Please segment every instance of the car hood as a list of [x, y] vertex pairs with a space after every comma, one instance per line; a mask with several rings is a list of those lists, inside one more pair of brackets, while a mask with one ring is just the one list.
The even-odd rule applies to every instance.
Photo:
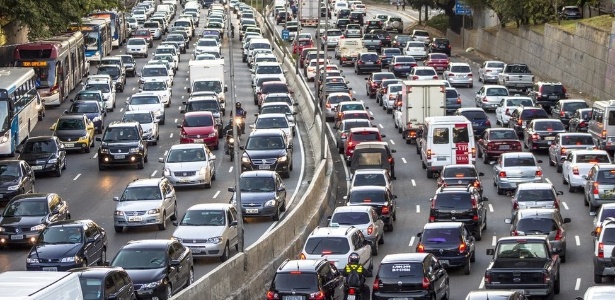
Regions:
[[184, 132], [188, 135], [202, 135], [204, 138], [205, 136], [215, 132], [215, 127], [213, 126], [208, 126], [206, 127], [184, 127], [182, 128]]
[[40, 259], [60, 259], [66, 257], [70, 257], [74, 256], [78, 253], [82, 246], [81, 244], [69, 244], [47, 244], [35, 245], [30, 252], [29, 257], [37, 257]]
[[244, 154], [245, 157], [248, 157], [253, 160], [256, 159], [276, 158], [284, 156], [287, 152], [283, 149], [279, 149], [281, 150], [246, 150]]
[[104, 142], [102, 143], [102, 147], [125, 148], [132, 147], [138, 147], [139, 143], [138, 144], [138, 140], [132, 140], [130, 141], [122, 141]]
[[24, 216], [22, 217], [1, 217], [0, 222], [0, 226], [4, 226], [23, 227], [38, 225], [46, 222], [46, 216]]
[[213, 237], [222, 236], [226, 226], [193, 226], [181, 225], [174, 231], [173, 236], [178, 238], [185, 239], [205, 239]]
[[203, 167], [207, 166], [207, 162], [203, 161], [201, 162], [191, 162], [169, 163], [165, 163], [165, 168], [167, 168], [172, 171], [197, 171], [201, 169]]
[[125, 269], [131, 279], [134, 284], [145, 284], [157, 281], [164, 277], [166, 267], [162, 268], [154, 269]]
[[4, 181], [0, 182], [0, 190], [5, 190], [10, 186], [18, 185], [19, 183], [19, 179], [17, 178], [14, 180], [8, 181]]
[[78, 130], [56, 130], [55, 133], [56, 136], [61, 139], [66, 138], [75, 138], [82, 137], [86, 135], [86, 130], [82, 129]]
[[158, 208], [162, 206], [162, 200], [139, 200], [137, 201], [119, 201], [116, 206], [116, 210], [123, 211], [140, 211]]

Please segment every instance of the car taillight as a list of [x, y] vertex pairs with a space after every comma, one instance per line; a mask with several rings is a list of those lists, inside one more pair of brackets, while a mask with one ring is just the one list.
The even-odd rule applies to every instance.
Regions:
[[518, 125], [522, 125], [522, 121], [520, 118], [518, 121]]
[[466, 75], [469, 77], [473, 77], [473, 75], [474, 74], [470, 73]]
[[455, 76], [455, 74], [449, 73], [448, 76]]
[[500, 174], [498, 174], [500, 178], [505, 178], [506, 176], [506, 172], [502, 171], [500, 172], [498, 173]]
[[602, 134], [602, 138], [605, 139], [606, 137], [607, 131], [605, 130], [603, 130], [601, 136]]
[[373, 231], [373, 225], [370, 225], [367, 229], [367, 233], [368, 235], [372, 235]]
[[306, 260], [306, 258], [305, 254], [301, 253], [300, 255], [300, 259], [302, 260]]
[[402, 67], [402, 65], [400, 64], [395, 64], [394, 66], [395, 68]]
[[555, 240], [558, 241], [562, 239], [562, 233], [561, 229], [557, 229], [559, 230], [557, 231], [555, 236]]
[[416, 251], [420, 253], [424, 252], [425, 249], [423, 244], [421, 243], [420, 242], [417, 246]]
[[492, 144], [494, 143], [491, 142], [487, 143], [487, 147], [486, 145], [487, 150], [491, 150], [495, 149], [495, 147], [491, 145], [494, 145]]
[[604, 258], [604, 245], [601, 241], [598, 245], [598, 257], [600, 258]]
[[513, 236], [518, 236], [519, 234], [520, 233], [516, 230], [515, 230], [510, 234]]
[[560, 153], [562, 154], [560, 155], [565, 155], [566, 153], [566, 148], [561, 148]]
[[432, 78], [432, 79], [436, 79], [437, 81], [438, 77], [437, 74], [436, 76], [435, 74]]
[[598, 190], [599, 184], [598, 182], [594, 182], [593, 187], [593, 193], [594, 195], [598, 195], [599, 193], [599, 188]]
[[580, 127], [585, 127], [588, 125], [584, 122], [586, 121], [582, 121], [577, 125]]
[[560, 117], [564, 117], [565, 116], [565, 112], [564, 111], [560, 111]]
[[532, 136], [531, 136], [533, 140], [539, 140], [541, 139], [540, 135], [535, 133], [536, 134], [532, 134]]
[[435, 222], [435, 216], [430, 216], [429, 218], [429, 222]]
[[491, 282], [490, 274], [486, 273], [484, 277], [484, 281], [486, 284], [490, 284]]
[[559, 201], [556, 199], [553, 204], [554, 208], [559, 209]]
[[541, 170], [537, 170], [535, 173], [535, 176], [542, 176], [543, 174]]
[[318, 292], [310, 294], [310, 300], [323, 300], [325, 299], [325, 295], [322, 291], [318, 291]]
[[484, 98], [483, 96], [482, 102], [488, 102], [486, 95]]
[[457, 100], [457, 104], [461, 104], [461, 100], [458, 96]]
[[473, 197], [471, 197], [471, 200], [472, 208], [475, 209], [477, 208], [477, 199]]
[[486, 69], [485, 72], [488, 73], [492, 72], [492, 70], [488, 69]]
[[418, 80], [420, 78], [417, 76], [412, 76], [413, 81], [414, 80]]
[[490, 127], [491, 125], [490, 120], [487, 120], [485, 123], [485, 125]]
[[579, 170], [577, 166], [574, 166], [572, 169], [573, 175], [579, 175]]
[[429, 289], [430, 285], [430, 282], [428, 278], [426, 277], [424, 277], [422, 281], [422, 288], [425, 289]]
[[467, 247], [466, 243], [461, 243], [458, 248], [460, 253], [464, 253], [467, 249]]
[[49, 91], [49, 93], [54, 94], [59, 92], [59, 85], [57, 84], [53, 86], [52, 86]]
[[386, 206], [382, 208], [381, 213], [383, 215], [388, 215], [390, 212], [389, 208]]
[[430, 160], [432, 156], [432, 152], [431, 149], [428, 149], [426, 152], [427, 159]]
[[351, 141], [349, 141], [347, 145], [350, 147], [351, 146], [353, 146], [353, 142]]
[[279, 294], [273, 291], [268, 291], [267, 294], [267, 300], [273, 300], [280, 299], [279, 296]]
[[380, 59], [376, 61], [375, 64], [381, 64], [381, 60]]
[[518, 203], [515, 199], [513, 202], [513, 209], [518, 209]]
[[356, 291], [355, 288], [351, 287], [349, 288], [348, 289], [348, 290], [347, 294], [350, 295], [356, 295]]
[[506, 115], [509, 115], [510, 113], [509, 108], [507, 108], [505, 112]]

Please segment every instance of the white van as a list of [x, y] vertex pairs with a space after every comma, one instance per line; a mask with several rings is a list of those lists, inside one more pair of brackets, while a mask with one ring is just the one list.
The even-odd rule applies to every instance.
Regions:
[[600, 150], [615, 151], [615, 100], [609, 100], [607, 101], [597, 101], [593, 103], [591, 117], [589, 122], [588, 131], [592, 136], [595, 145], [598, 145]]
[[456, 164], [474, 164], [476, 160], [476, 147], [473, 132], [472, 123], [465, 116], [438, 116], [426, 118], [419, 141], [422, 166], [426, 171], [427, 178], [434, 178], [434, 173], [440, 172], [445, 165]]
[[31, 300], [84, 300], [79, 278], [76, 273], [64, 272], [32, 271], [8, 271], [0, 274], [0, 300], [16, 299]]

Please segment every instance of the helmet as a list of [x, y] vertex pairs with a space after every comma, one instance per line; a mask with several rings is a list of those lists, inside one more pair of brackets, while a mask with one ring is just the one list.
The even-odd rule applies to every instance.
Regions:
[[350, 254], [348, 258], [348, 263], [351, 264], [358, 264], [360, 260], [360, 257], [358, 253], [354, 252]]
[[241, 102], [236, 102], [236, 106], [235, 104], [236, 108], [241, 108]]

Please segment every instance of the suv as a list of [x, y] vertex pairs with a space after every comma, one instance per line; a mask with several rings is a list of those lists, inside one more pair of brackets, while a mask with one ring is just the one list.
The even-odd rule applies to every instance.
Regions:
[[138, 122], [112, 122], [107, 127], [102, 137], [97, 137], [95, 141], [100, 141], [101, 145], [98, 149], [98, 164], [99, 170], [103, 170], [107, 167], [115, 165], [137, 165], [137, 169], [143, 169], [148, 160], [148, 153], [147, 140], [144, 139], [142, 128]]
[[393, 231], [394, 227], [393, 223], [396, 221], [396, 200], [397, 196], [392, 194], [391, 190], [383, 186], [358, 186], [350, 189], [347, 196], [344, 196], [344, 200], [347, 201], [347, 206], [372, 206], [376, 211], [384, 223], [384, 227], [385, 231]]
[[532, 208], [548, 208], [559, 209], [561, 202], [557, 197], [564, 194], [562, 191], [556, 191], [554, 187], [551, 183], [523, 183], [518, 185], [516, 190], [511, 200], [512, 202], [512, 206], [511, 215], [514, 217], [521, 209]]
[[328, 217], [329, 227], [345, 226], [346, 227], [355, 227], [361, 230], [366, 240], [368, 240], [371, 244], [371, 254], [374, 256], [378, 255], [378, 244], [384, 244], [384, 224], [374, 208], [370, 206], [341, 206], [336, 208], [331, 217]]
[[520, 106], [512, 112], [508, 123], [508, 127], [514, 129], [518, 136], [522, 136], [527, 125], [531, 120], [536, 119], [548, 119], [549, 117], [547, 113], [543, 108], [537, 107], [526, 107]]
[[595, 214], [596, 211], [602, 204], [615, 202], [615, 194], [611, 191], [615, 190], [615, 165], [611, 164], [606, 165], [604, 164], [595, 164], [590, 170], [588, 174], [583, 176], [586, 181], [584, 188], [584, 206], [590, 206], [590, 213]]
[[565, 88], [562, 83], [544, 82], [537, 82], [533, 85], [533, 89], [528, 94], [535, 102], [543, 107], [548, 111], [550, 111], [551, 107], [555, 105], [559, 100], [567, 98], [567, 93]]
[[585, 109], [590, 107], [586, 101], [582, 99], [571, 99], [567, 100], [559, 100], [551, 110], [551, 118], [558, 119], [568, 128], [570, 121], [575, 113], [579, 109]]
[[372, 245], [364, 236], [361, 230], [353, 226], [347, 227], [332, 226], [334, 227], [316, 227], [308, 236], [300, 255], [300, 259], [311, 259], [326, 258], [338, 269], [343, 270], [348, 262], [348, 258], [352, 252], [356, 252], [360, 257], [359, 262], [363, 267], [367, 276], [371, 276], [373, 269]]
[[296, 297], [303, 299], [319, 297], [321, 299], [343, 299], [345, 295], [345, 279], [341, 272], [329, 261], [325, 259], [319, 258], [318, 259], [300, 260], [292, 260], [286, 259], [277, 269], [266, 295], [268, 299], [281, 299], [291, 297]]
[[372, 52], [365, 52], [363, 53], [359, 53], [358, 58], [355, 63], [354, 70], [355, 74], [361, 74], [365, 72], [377, 72], [381, 71], [382, 67], [381, 66], [381, 62], [379, 57], [376, 53]]
[[602, 223], [602, 228], [599, 232], [593, 231], [592, 235], [596, 237], [594, 243], [593, 263], [594, 269], [594, 283], [602, 283], [602, 276], [611, 276], [615, 271], [615, 266], [612, 261], [614, 257], [613, 254], [615, 247], [615, 219], [608, 219]]
[[246, 142], [240, 149], [244, 151], [242, 158], [241, 169], [242, 172], [249, 170], [271, 170], [280, 173], [283, 178], [289, 178], [293, 167], [292, 156], [293, 150], [293, 146], [284, 131], [277, 129], [263, 129], [251, 133]]
[[471, 271], [471, 262], [475, 262], [475, 239], [462, 222], [440, 222], [438, 223], [428, 223], [424, 225], [423, 231], [417, 234], [419, 240], [416, 249], [416, 253], [432, 253], [444, 267], [464, 267], [464, 275], [469, 275]]
[[454, 164], [444, 166], [437, 180], [438, 187], [445, 186], [461, 186], [465, 187], [471, 185], [478, 189], [482, 196], [483, 191], [483, 187], [480, 180], [480, 176], [484, 176], [484, 172], [478, 172], [475, 165], [471, 164]]
[[133, 56], [129, 54], [124, 54], [126, 55], [116, 55], [121, 58], [126, 70], [126, 76], [135, 77], [136, 77], [137, 72], [136, 71], [136, 63]]
[[476, 240], [481, 241], [483, 230], [487, 229], [487, 208], [483, 205], [489, 198], [482, 197], [479, 190], [471, 185], [465, 187], [441, 187], [437, 189], [434, 197], [430, 199], [431, 205], [429, 220], [430, 223], [439, 222], [460, 222], [464, 223], [466, 227], [474, 236]]
[[[273, 171], [248, 171], [241, 174], [239, 180], [239, 191], [241, 192], [242, 208], [242, 213], [245, 222], [245, 217], [272, 217], [273, 221], [279, 221], [280, 217], [280, 212], [286, 211], [286, 199], [287, 193], [283, 182], [279, 174]], [[237, 187], [229, 187], [228, 191], [234, 193], [236, 192]], [[235, 206], [235, 194], [234, 194], [229, 202]]]
[[431, 42], [428, 47], [429, 49], [429, 53], [444, 53], [448, 55], [450, 58], [451, 54], [451, 46], [450, 41], [446, 38], [433, 38]]
[[113, 200], [117, 202], [114, 214], [114, 228], [117, 233], [122, 232], [125, 227], [139, 227], [151, 225], [157, 225], [159, 230], [165, 230], [167, 227], [167, 219], [176, 220], [178, 216], [177, 211], [177, 200], [175, 191], [169, 180], [163, 177], [161, 178], [154, 178], [136, 179], [129, 183], [124, 190], [121, 197], [114, 197]]

